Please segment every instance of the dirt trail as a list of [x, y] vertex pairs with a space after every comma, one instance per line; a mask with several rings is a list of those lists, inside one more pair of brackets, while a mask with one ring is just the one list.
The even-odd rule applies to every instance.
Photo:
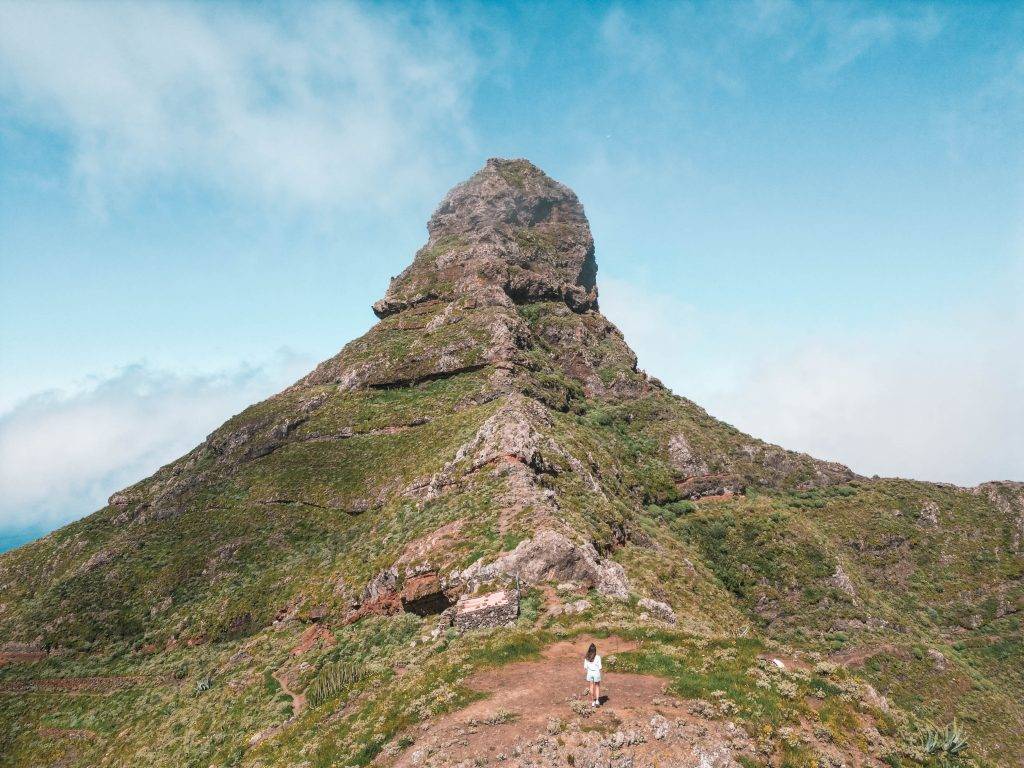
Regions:
[[[478, 673], [468, 679], [467, 683], [472, 689], [493, 694], [488, 699], [474, 703], [458, 714], [460, 720], [482, 719], [499, 710], [505, 710], [516, 714], [521, 725], [546, 725], [552, 703], [565, 710], [572, 698], [584, 698], [588, 693], [582, 663], [583, 654], [591, 641], [595, 642], [603, 658], [636, 648], [636, 644], [619, 638], [599, 639], [585, 637], [553, 644], [543, 652], [541, 661], [516, 663]], [[613, 673], [605, 675], [601, 691], [606, 700], [604, 710], [620, 714], [639, 708], [649, 708], [652, 698], [664, 692], [665, 680], [652, 676]]]
[[[471, 688], [490, 695], [457, 712], [432, 721], [408, 736], [417, 740], [394, 761], [394, 768], [456, 765], [467, 760], [478, 764], [494, 762], [513, 768], [525, 759], [530, 765], [565, 764], [566, 755], [609, 748], [596, 742], [615, 731], [626, 734], [625, 748], [649, 763], [702, 765], [696, 744], [712, 752], [732, 742], [740, 752], [745, 746], [745, 735], [737, 728], [702, 720], [690, 714], [684, 701], [665, 695], [666, 680], [654, 676], [607, 672], [602, 686], [603, 706], [590, 710], [581, 658], [589, 642], [595, 642], [603, 658], [636, 648], [634, 643], [618, 638], [598, 639], [582, 637], [548, 646], [539, 661], [519, 662], [475, 674], [466, 681]], [[667, 729], [659, 738], [652, 734], [652, 716]]]
[[287, 673], [282, 672], [281, 668], [273, 673], [273, 677], [281, 687], [282, 691], [292, 699], [292, 707], [293, 717], [298, 716], [306, 706], [306, 695], [303, 693], [298, 693], [291, 689], [288, 682]]

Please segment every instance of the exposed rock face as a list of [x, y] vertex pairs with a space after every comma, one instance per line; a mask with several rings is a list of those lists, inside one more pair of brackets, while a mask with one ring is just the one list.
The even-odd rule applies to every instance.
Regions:
[[459, 297], [483, 305], [501, 305], [508, 299], [518, 303], [545, 300], [561, 300], [577, 312], [597, 308], [596, 269], [593, 239], [581, 205], [574, 193], [525, 160], [490, 159], [482, 170], [450, 191], [428, 223], [429, 241], [418, 253], [412, 265], [392, 281], [385, 297], [373, 306], [381, 319], [426, 301]]
[[856, 601], [856, 590], [851, 580], [840, 563], [837, 563], [835, 571], [828, 581], [830, 585], [843, 592]]
[[927, 526], [932, 527], [938, 526], [939, 522], [939, 507], [934, 501], [927, 501], [922, 507], [920, 514], [920, 519], [921, 523]]
[[709, 475], [708, 463], [696, 456], [692, 447], [684, 434], [680, 433], [670, 437], [668, 444], [668, 452], [672, 465], [687, 478], [697, 476]]
[[479, 562], [462, 572], [460, 577], [469, 584], [487, 582], [502, 576], [516, 576], [528, 583], [538, 583], [548, 581], [576, 581], [596, 589], [603, 594], [618, 599], [628, 599], [629, 587], [624, 570], [621, 565], [609, 560], [600, 560], [593, 546], [576, 544], [565, 535], [553, 530], [543, 530], [533, 538], [520, 542], [516, 549], [498, 558], [490, 564], [483, 565]]
[[1007, 519], [1010, 530], [1012, 546], [1015, 552], [1024, 551], [1024, 483], [1017, 482], [1002, 481], [981, 484], [974, 489], [974, 493], [986, 496], [990, 501]]

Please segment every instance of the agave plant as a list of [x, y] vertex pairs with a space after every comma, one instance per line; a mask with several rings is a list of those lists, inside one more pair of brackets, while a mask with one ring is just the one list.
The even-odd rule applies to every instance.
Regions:
[[958, 755], [964, 751], [968, 745], [968, 741], [966, 733], [962, 730], [954, 717], [953, 722], [945, 727], [944, 734], [943, 748], [947, 755]]
[[212, 684], [211, 677], [207, 675], [196, 681], [195, 694], [198, 695], [210, 689]]
[[953, 766], [956, 762], [956, 758], [964, 752], [968, 745], [968, 739], [966, 734], [955, 719], [942, 729], [928, 723], [921, 737], [921, 749], [925, 755], [938, 757], [942, 766]]

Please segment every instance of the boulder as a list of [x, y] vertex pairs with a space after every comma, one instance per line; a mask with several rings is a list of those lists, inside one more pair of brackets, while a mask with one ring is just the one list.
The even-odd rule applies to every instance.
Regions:
[[666, 603], [649, 598], [643, 598], [638, 601], [638, 606], [657, 620], [673, 625], [677, 624], [677, 618], [673, 609]]

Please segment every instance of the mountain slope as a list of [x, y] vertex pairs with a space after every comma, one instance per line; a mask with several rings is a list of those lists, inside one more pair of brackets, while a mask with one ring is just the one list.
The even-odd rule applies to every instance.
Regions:
[[[0, 632], [10, 663], [0, 669], [1, 745], [10, 765], [60, 759], [69, 764], [312, 765], [407, 760], [424, 724], [470, 701], [470, 672], [535, 654], [554, 639], [589, 631], [625, 637], [620, 670], [658, 675], [709, 724], [733, 717], [751, 741], [723, 747], [714, 760], [802, 764], [820, 759], [865, 764], [928, 764], [917, 742], [927, 720], [966, 720], [971, 747], [951, 760], [1019, 766], [1024, 722], [1020, 611], [1024, 603], [1024, 487], [1000, 482], [969, 490], [910, 481], [861, 479], [847, 468], [760, 442], [721, 422], [643, 373], [619, 331], [598, 312], [594, 243], [576, 195], [524, 160], [494, 160], [448, 194], [428, 224], [429, 240], [374, 308], [381, 322], [287, 390], [234, 416], [187, 455], [112, 497], [107, 508], [0, 558]], [[521, 599], [515, 628], [460, 633], [448, 626], [454, 601], [512, 586], [518, 578]], [[606, 750], [609, 761], [625, 747], [585, 745], [586, 721], [580, 719], [567, 745], [547, 750], [556, 763], [566, 750]], [[769, 653], [789, 655], [785, 674], [758, 658]], [[443, 751], [427, 761], [446, 765]]]

